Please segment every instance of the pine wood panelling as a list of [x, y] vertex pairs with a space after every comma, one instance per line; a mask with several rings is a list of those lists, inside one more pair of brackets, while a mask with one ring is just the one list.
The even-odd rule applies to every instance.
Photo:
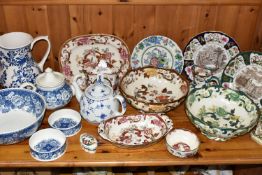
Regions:
[[[16, 31], [23, 31], [29, 33], [34, 36], [39, 35], [49, 35], [52, 45], [52, 52], [46, 65], [58, 70], [59, 66], [57, 60], [60, 48], [63, 42], [73, 36], [94, 33], [104, 33], [116, 35], [124, 40], [128, 45], [131, 52], [136, 44], [142, 39], [150, 35], [163, 35], [172, 38], [183, 49], [190, 39], [195, 35], [201, 32], [211, 30], [216, 30], [224, 32], [233, 37], [239, 43], [241, 50], [256, 50], [261, 49], [262, 41], [261, 21], [262, 21], [260, 3], [254, 5], [254, 1], [246, 1], [246, 5], [240, 1], [229, 1], [220, 1], [220, 3], [201, 4], [193, 3], [188, 0], [188, 3], [181, 5], [180, 1], [170, 1], [170, 3], [159, 1], [158, 5], [147, 5], [147, 2], [137, 1], [133, 1], [127, 5], [120, 5], [113, 0], [101, 5], [103, 1], [97, 1], [97, 5], [92, 5], [94, 1], [86, 1], [85, 5], [80, 5], [75, 1], [68, 1], [63, 4], [58, 4], [63, 1], [55, 1], [44, 4], [45, 1], [28, 2], [22, 5], [16, 5], [17, 1], [10, 0], [10, 2], [0, 6], [0, 15], [1, 19], [0, 28], [1, 33]], [[37, 61], [41, 58], [46, 46], [42, 41], [35, 48], [33, 53]], [[13, 1], [14, 5], [7, 5], [12, 3]], [[42, 6], [40, 2], [43, 2]]]
[[134, 6], [130, 5], [131, 6], [121, 5], [115, 5], [117, 6], [113, 6], [113, 34], [118, 36], [123, 39], [130, 48], [133, 48], [135, 43], [134, 42]]
[[256, 28], [256, 22], [257, 20], [259, 7], [255, 6], [242, 6], [244, 7], [240, 7], [240, 8], [237, 20], [235, 34], [235, 38], [239, 44], [240, 45], [240, 49], [244, 51], [254, 49], [252, 48], [251, 47], [252, 43], [254, 34], [255, 34]]
[[5, 18], [4, 18], [6, 22], [6, 27], [7, 31], [18, 31], [27, 32], [29, 30], [29, 26], [28, 25], [26, 19], [25, 7], [23, 6], [3, 6], [3, 10]]
[[59, 69], [58, 58], [58, 54], [61, 46], [63, 42], [70, 38], [70, 30], [69, 17], [69, 13], [68, 6], [66, 5], [60, 5], [58, 6], [48, 6], [47, 10], [48, 14], [48, 25], [50, 33], [50, 37], [52, 46], [53, 57], [54, 57], [52, 64], [50, 66], [56, 69], [57, 70]]
[[[145, 37], [146, 37], [155, 33], [155, 6], [135, 6], [134, 9], [135, 12], [134, 17], [134, 24], [133, 22], [134, 28], [134, 40], [135, 44]], [[131, 51], [134, 49], [130, 49]]]

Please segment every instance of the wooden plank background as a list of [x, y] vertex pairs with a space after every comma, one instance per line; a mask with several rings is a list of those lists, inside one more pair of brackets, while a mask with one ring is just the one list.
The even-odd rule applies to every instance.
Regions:
[[[242, 0], [238, 1], [234, 0], [204, 0], [196, 2], [189, 0], [173, 0], [169, 1], [153, 0], [146, 1], [138, 0], [129, 1], [125, 0], [118, 1], [114, 0], [107, 1], [103, 0], [98, 1], [86, 0], [77, 1], [73, 0], [40, 0], [36, 1], [26, 0], [0, 0], [0, 35], [7, 32], [18, 31], [27, 32], [34, 36], [41, 35], [49, 35], [52, 46], [52, 50], [45, 67], [49, 66], [59, 71], [58, 56], [61, 44], [71, 37], [84, 34], [95, 33], [103, 33], [116, 35], [123, 39], [128, 45], [131, 52], [136, 44], [145, 37], [156, 34], [167, 36], [176, 41], [179, 46], [183, 49], [191, 37], [203, 31], [213, 30], [222, 31], [233, 37], [239, 44], [241, 51], [253, 50], [262, 51], [262, 17], [261, 0]], [[33, 50], [33, 54], [36, 60], [39, 61], [44, 51], [46, 46], [44, 42], [40, 42]]]

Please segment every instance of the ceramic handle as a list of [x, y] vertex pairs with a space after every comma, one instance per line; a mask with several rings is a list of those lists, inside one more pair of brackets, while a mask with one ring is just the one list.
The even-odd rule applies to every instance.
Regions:
[[24, 82], [26, 83], [22, 83], [20, 86], [20, 88], [28, 89], [31, 90], [36, 91], [36, 85], [35, 87], [32, 83]]
[[38, 65], [41, 71], [43, 71], [44, 64], [46, 61], [50, 52], [51, 48], [51, 44], [49, 38], [48, 40], [48, 36], [38, 36], [34, 38], [32, 42], [30, 47], [32, 51], [32, 49], [35, 43], [41, 40], [45, 40], [47, 42], [48, 46], [46, 51], [40, 62], [39, 61]]
[[113, 98], [119, 101], [121, 105], [122, 109], [121, 113], [120, 111], [119, 113], [118, 109], [115, 109], [114, 114], [115, 112], [115, 116], [119, 116], [124, 114], [126, 111], [126, 103], [125, 99], [121, 96], [119, 95], [117, 95]]

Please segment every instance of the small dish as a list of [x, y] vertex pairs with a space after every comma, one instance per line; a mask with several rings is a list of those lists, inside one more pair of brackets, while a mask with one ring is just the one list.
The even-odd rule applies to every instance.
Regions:
[[85, 133], [84, 133], [80, 135], [80, 143], [83, 150], [89, 153], [95, 153], [98, 145], [98, 143], [97, 139], [93, 136], [89, 134]]
[[230, 88], [236, 90], [242, 91], [252, 99], [253, 99], [256, 104], [260, 107], [258, 108], [262, 108], [262, 63], [261, 65], [262, 59], [262, 53], [260, 52], [242, 52], [229, 61], [223, 72], [222, 76], [221, 81], [223, 87]]
[[111, 118], [100, 123], [98, 127], [98, 133], [103, 139], [107, 140], [116, 145], [122, 147], [136, 148], [137, 147], [146, 146], [155, 143], [164, 137], [173, 127], [173, 123], [171, 119], [167, 115], [161, 114], [140, 114], [138, 115], [131, 115], [119, 116]]
[[37, 160], [40, 161], [51, 161], [55, 160], [59, 158], [65, 153], [66, 149], [66, 136], [59, 130], [51, 128], [46, 128], [48, 129], [43, 129], [38, 131], [31, 136], [29, 140], [30, 152], [32, 157]]
[[[197, 35], [192, 38], [186, 46], [183, 53], [184, 55], [185, 68], [184, 69], [189, 79], [201, 84], [202, 80], [211, 76], [214, 76], [220, 79], [223, 71], [229, 60], [235, 57], [240, 51], [238, 45], [234, 40], [234, 39], [224, 33], [215, 31], [207, 31], [209, 32], [204, 32]], [[194, 70], [191, 68], [197, 67], [200, 74], [200, 78], [198, 78], [198, 72], [193, 72], [197, 70]], [[204, 72], [205, 76], [206, 77], [202, 77]]]
[[48, 121], [49, 125], [53, 128], [57, 129], [61, 131], [68, 137], [72, 136], [76, 134], [80, 131], [81, 127], [81, 118], [80, 114], [76, 111], [71, 109], [61, 109], [54, 112], [49, 116]]
[[171, 131], [166, 135], [166, 142], [167, 150], [173, 155], [183, 158], [194, 156], [197, 152], [200, 144], [200, 142], [197, 136], [192, 132], [188, 130], [182, 129], [175, 129]]
[[152, 67], [144, 67], [133, 70], [130, 70], [123, 78], [120, 83], [120, 91], [130, 104], [134, 107], [144, 112], [153, 113], [162, 113], [167, 112], [173, 109], [179, 105], [184, 99], [188, 92], [189, 88], [188, 82], [179, 74], [175, 70], [171, 69], [164, 69]]
[[161, 68], [173, 69], [180, 73], [183, 71], [184, 61], [182, 52], [178, 45], [172, 40], [170, 38], [163, 36], [157, 35], [153, 35], [155, 36], [150, 36], [140, 41], [135, 47], [132, 53], [130, 60], [132, 69], [136, 69], [140, 67], [144, 67], [151, 66]]

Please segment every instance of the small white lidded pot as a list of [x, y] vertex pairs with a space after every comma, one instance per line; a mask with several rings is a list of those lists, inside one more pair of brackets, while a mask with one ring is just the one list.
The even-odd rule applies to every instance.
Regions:
[[50, 128], [46, 128], [48, 129], [43, 129], [38, 131], [31, 136], [29, 140], [30, 151], [33, 158], [39, 161], [51, 161], [55, 160], [59, 158], [65, 153], [66, 149], [66, 136], [60, 131], [56, 129]]
[[74, 94], [74, 90], [73, 86], [71, 86], [66, 82], [65, 77], [62, 73], [53, 71], [51, 68], [46, 68], [44, 73], [39, 74], [36, 78], [36, 86], [31, 83], [24, 83], [20, 86], [24, 88], [29, 88], [34, 90], [45, 98], [46, 104], [46, 108], [51, 110], [61, 108], [68, 104]]
[[61, 109], [54, 112], [49, 116], [48, 121], [49, 125], [53, 128], [57, 129], [61, 131], [68, 137], [72, 136], [76, 134], [80, 131], [82, 125], [81, 124], [81, 115], [77, 111], [70, 109]]
[[166, 142], [167, 150], [173, 155], [183, 158], [194, 156], [197, 152], [200, 144], [200, 142], [197, 136], [192, 132], [188, 130], [182, 129], [175, 129], [171, 131], [166, 135]]
[[84, 133], [80, 135], [80, 143], [83, 150], [89, 153], [95, 153], [98, 145], [98, 143], [97, 139], [93, 136], [89, 134], [85, 133]]

